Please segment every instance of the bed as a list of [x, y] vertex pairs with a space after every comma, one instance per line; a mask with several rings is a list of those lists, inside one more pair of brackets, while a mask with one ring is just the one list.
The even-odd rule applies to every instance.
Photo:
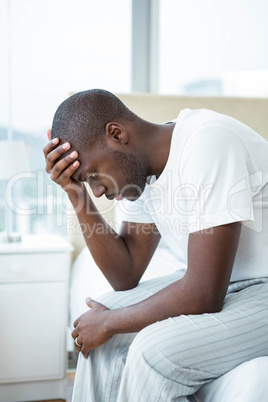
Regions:
[[[170, 120], [176, 117], [181, 109], [188, 108], [194, 109], [199, 108], [205, 108], [229, 115], [247, 124], [268, 140], [268, 98], [237, 98], [215, 97], [187, 97], [144, 94], [120, 94], [120, 98], [130, 109], [145, 119], [158, 123]], [[192, 400], [202, 402], [266, 402], [268, 393], [268, 357], [262, 357], [242, 364], [218, 379], [202, 387]], [[75, 250], [73, 257], [70, 288], [70, 324], [88, 308], [85, 304], [85, 297], [89, 296], [95, 298], [105, 292], [113, 290], [96, 266], [84, 242], [74, 213], [70, 212], [68, 223], [68, 233]], [[163, 275], [173, 272], [176, 268], [175, 257], [162, 240], [142, 279], [144, 280]], [[107, 221], [116, 228], [120, 226], [121, 219], [119, 210], [114, 203], [103, 198], [95, 199], [97, 206]]]

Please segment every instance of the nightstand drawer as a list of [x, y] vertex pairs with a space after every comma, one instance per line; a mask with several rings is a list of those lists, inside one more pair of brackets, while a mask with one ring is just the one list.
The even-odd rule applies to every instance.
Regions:
[[68, 273], [70, 265], [70, 260], [69, 253], [45, 253], [27, 254], [27, 253], [11, 255], [4, 254], [0, 255], [0, 283], [18, 282], [61, 281], [68, 280]]
[[[0, 284], [0, 300], [1, 306], [6, 306], [0, 310], [1, 325], [0, 338], [0, 350], [1, 354], [0, 375], [0, 389], [2, 384], [18, 383], [43, 380], [64, 378], [65, 372], [65, 363], [66, 353], [64, 348], [67, 322], [67, 318], [66, 314], [67, 308], [67, 288], [65, 282], [50, 282], [28, 283], [10, 283]], [[8, 400], [1, 396], [1, 388], [0, 390], [0, 402]], [[25, 395], [21, 393], [21, 401], [30, 400], [22, 397]]]

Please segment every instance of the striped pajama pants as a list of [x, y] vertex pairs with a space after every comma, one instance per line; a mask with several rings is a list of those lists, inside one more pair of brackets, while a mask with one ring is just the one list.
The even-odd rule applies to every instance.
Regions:
[[[189, 396], [195, 393], [202, 385], [212, 381], [242, 363], [260, 356], [268, 355], [268, 278], [258, 278], [233, 283], [229, 286], [222, 311], [218, 313], [197, 315], [183, 315], [157, 322], [145, 328], [138, 333], [120, 334], [115, 336], [105, 344], [91, 351], [87, 360], [80, 353], [77, 369], [72, 402], [164, 402], [173, 401], [182, 402], [192, 400]], [[132, 290], [120, 292], [108, 292], [97, 300], [112, 310], [139, 302], [179, 279], [186, 273], [183, 269], [170, 275], [142, 282]]]

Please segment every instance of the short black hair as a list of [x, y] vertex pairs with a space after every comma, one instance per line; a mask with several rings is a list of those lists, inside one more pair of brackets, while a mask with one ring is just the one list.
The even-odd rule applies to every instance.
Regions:
[[110, 92], [102, 89], [92, 89], [80, 92], [71, 96], [61, 103], [57, 110], [53, 118], [51, 139], [58, 137], [62, 142], [66, 141], [70, 141], [72, 145], [78, 148], [83, 149], [87, 148], [92, 145], [103, 140], [106, 126], [108, 122], [131, 121], [136, 120], [137, 116], [125, 106], [119, 98]]

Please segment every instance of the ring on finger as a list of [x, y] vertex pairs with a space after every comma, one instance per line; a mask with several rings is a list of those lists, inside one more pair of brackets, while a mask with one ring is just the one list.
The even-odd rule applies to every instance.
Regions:
[[75, 344], [79, 347], [82, 347], [82, 344], [79, 344], [77, 340], [77, 338], [75, 338], [75, 342], [74, 340]]

